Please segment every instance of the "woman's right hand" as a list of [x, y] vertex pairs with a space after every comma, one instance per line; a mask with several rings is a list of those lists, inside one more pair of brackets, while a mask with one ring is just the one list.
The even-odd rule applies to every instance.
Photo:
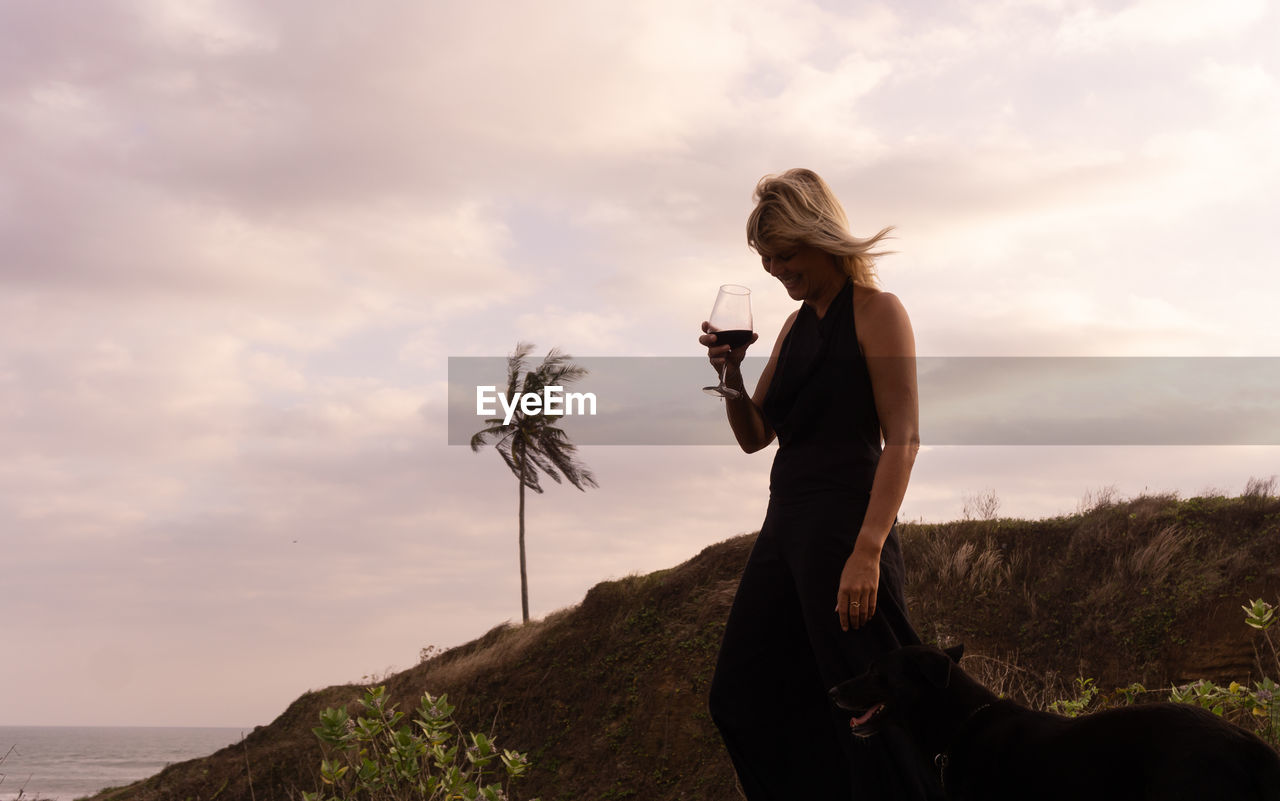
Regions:
[[[759, 407], [765, 390], [771, 381], [776, 362], [779, 344], [775, 343], [773, 354], [764, 366], [757, 384], [755, 395], [750, 394], [744, 384], [740, 365], [749, 347], [758, 341], [759, 335], [754, 330], [749, 342], [736, 348], [718, 342], [713, 328], [709, 322], [703, 321], [699, 343], [707, 348], [709, 361], [718, 373], [723, 369], [723, 384], [739, 391], [747, 402], [725, 402], [724, 407], [736, 440], [745, 453], [753, 453], [767, 446], [775, 436]], [[784, 335], [794, 321], [794, 312], [784, 326]]]
[[699, 343], [707, 348], [710, 362], [718, 373], [727, 364], [740, 365], [746, 354], [747, 349], [758, 340], [760, 334], [753, 332], [751, 342], [736, 348], [732, 348], [728, 345], [716, 343], [715, 333], [709, 322], [703, 321], [701, 325], [703, 335], [699, 337]]

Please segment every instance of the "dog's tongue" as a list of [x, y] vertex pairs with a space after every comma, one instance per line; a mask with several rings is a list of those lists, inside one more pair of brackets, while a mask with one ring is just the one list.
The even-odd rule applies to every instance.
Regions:
[[851, 719], [850, 726], [855, 728], [866, 723], [882, 708], [883, 704], [877, 704], [864, 713]]

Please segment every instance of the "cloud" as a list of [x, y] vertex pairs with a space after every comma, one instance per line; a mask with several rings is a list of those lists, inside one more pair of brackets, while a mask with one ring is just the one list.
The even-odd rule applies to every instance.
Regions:
[[1113, 11], [1108, 8], [1087, 7], [1068, 15], [1061, 31], [1061, 42], [1069, 49], [1097, 49], [1148, 45], [1173, 46], [1229, 37], [1244, 32], [1267, 13], [1267, 4], [1261, 0], [1235, 0], [1210, 6], [1190, 0], [1143, 0]]

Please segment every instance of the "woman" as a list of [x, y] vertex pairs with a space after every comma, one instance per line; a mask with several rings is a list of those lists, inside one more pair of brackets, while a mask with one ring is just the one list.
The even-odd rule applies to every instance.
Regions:
[[735, 596], [711, 689], [710, 706], [748, 800], [926, 798], [932, 791], [927, 771], [889, 729], [870, 739], [854, 740], [847, 716], [829, 702], [826, 690], [862, 671], [876, 654], [920, 641], [907, 619], [902, 587], [904, 572], [895, 522], [919, 445], [914, 341], [909, 319], [897, 297], [876, 288], [873, 250], [889, 228], [866, 240], [851, 236], [841, 205], [825, 182], [810, 170], [796, 169], [760, 180], [747, 226], [748, 244], [760, 255], [764, 268], [801, 306], [784, 324], [754, 392], [748, 397], [739, 366], [749, 346], [718, 345], [708, 322], [701, 326], [710, 361], [743, 396], [725, 402], [729, 422], [740, 446], [750, 454], [780, 440], [771, 473], [769, 508]]

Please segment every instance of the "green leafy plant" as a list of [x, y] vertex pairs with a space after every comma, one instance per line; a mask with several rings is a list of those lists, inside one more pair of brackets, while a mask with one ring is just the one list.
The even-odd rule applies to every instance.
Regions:
[[1076, 698], [1067, 700], [1067, 699], [1055, 701], [1048, 705], [1048, 711], [1074, 718], [1085, 712], [1092, 703], [1098, 694], [1098, 690], [1094, 683], [1095, 679], [1080, 677], [1075, 680], [1076, 688]]
[[[1280, 749], [1280, 684], [1266, 675], [1250, 688], [1234, 680], [1225, 687], [1205, 679], [1170, 688], [1168, 697], [1170, 701], [1198, 706], [1255, 731], [1275, 748]], [[1261, 598], [1242, 606], [1246, 624], [1262, 633], [1270, 660], [1264, 660], [1263, 650], [1259, 649], [1258, 664], [1264, 674], [1274, 669], [1280, 676], [1280, 654], [1272, 630], [1280, 618], [1276, 607]], [[1081, 677], [1075, 680], [1075, 698], [1054, 701], [1046, 706], [1049, 711], [1069, 717], [1076, 717], [1088, 711], [1097, 698], [1098, 692], [1093, 679]], [[1117, 702], [1130, 705], [1149, 690], [1139, 684], [1133, 684], [1126, 688], [1118, 688], [1105, 705]]]
[[[1250, 689], [1234, 680], [1225, 688], [1205, 679], [1170, 689], [1170, 701], [1194, 704], [1247, 726], [1250, 721], [1259, 735], [1274, 747], [1280, 748], [1280, 686], [1270, 676], [1265, 676]], [[1258, 662], [1264, 673], [1274, 668], [1280, 676], [1280, 655], [1271, 630], [1279, 618], [1275, 607], [1261, 598], [1242, 606], [1247, 625], [1262, 632], [1265, 643], [1270, 651], [1271, 665], [1263, 666], [1263, 654], [1259, 651]]]
[[1122, 701], [1124, 705], [1133, 705], [1144, 695], [1150, 692], [1145, 686], [1140, 683], [1135, 682], [1124, 688], [1117, 688], [1115, 691], [1115, 697]]
[[473, 733], [462, 736], [452, 719], [453, 707], [446, 698], [424, 694], [411, 720], [388, 700], [385, 685], [367, 689], [361, 702], [367, 714], [352, 718], [345, 708], [329, 708], [320, 713], [320, 726], [313, 729], [326, 751], [319, 770], [323, 788], [302, 795], [304, 801], [507, 801], [510, 783], [526, 773], [530, 765], [526, 755], [512, 750], [499, 750], [490, 735]]
[[1272, 652], [1272, 656], [1276, 660], [1277, 666], [1280, 666], [1280, 654], [1268, 630], [1277, 622], [1276, 609], [1271, 604], [1262, 599], [1257, 599], [1248, 604], [1241, 607], [1246, 613], [1246, 624], [1263, 632], [1265, 638]]
[[1219, 716], [1223, 715], [1229, 706], [1234, 707], [1240, 685], [1233, 681], [1227, 689], [1207, 680], [1202, 679], [1192, 683], [1171, 688], [1169, 700], [1174, 702], [1194, 705], [1208, 710]]

